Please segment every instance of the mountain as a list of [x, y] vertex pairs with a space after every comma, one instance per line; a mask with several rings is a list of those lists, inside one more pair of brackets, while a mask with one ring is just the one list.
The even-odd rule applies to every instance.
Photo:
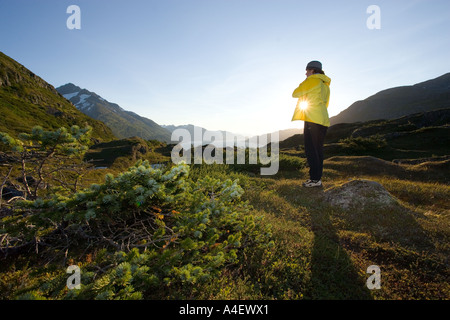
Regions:
[[95, 93], [79, 87], [69, 82], [68, 84], [61, 86], [56, 89], [59, 93], [76, 106], [83, 113], [93, 118], [101, 121], [108, 125], [116, 136], [122, 139], [136, 136], [146, 140], [157, 140], [165, 142], [170, 142], [170, 132], [148, 118], [142, 117], [133, 112], [125, 110], [118, 105], [114, 103], [109, 102]]
[[92, 119], [78, 110], [69, 102], [58, 93], [54, 87], [32, 72], [25, 67], [0, 51], [0, 132], [5, 132], [14, 136], [22, 132], [29, 132], [35, 126], [39, 125], [48, 130], [54, 130], [64, 126], [68, 128], [73, 125], [77, 125], [83, 127], [87, 124], [93, 128], [92, 138], [104, 141], [109, 141], [115, 138], [110, 128], [100, 121]]
[[330, 118], [331, 124], [344, 123], [349, 123], [379, 119], [393, 119], [415, 113], [423, 112], [450, 107], [450, 72], [437, 78], [409, 86], [396, 87], [381, 91], [370, 97], [364, 100], [356, 102], [336, 116]]
[[[279, 130], [278, 133], [279, 141], [281, 142], [295, 135], [298, 135], [303, 133], [303, 129], [285, 129], [283, 130]], [[263, 134], [268, 138], [266, 138], [269, 143], [270, 141], [270, 137], [271, 133], [267, 133], [269, 134]], [[259, 135], [258, 138], [259, 140], [259, 138], [264, 135]]]
[[[325, 141], [325, 148], [324, 152], [326, 157], [350, 155], [370, 155], [390, 161], [394, 159], [411, 159], [444, 156], [450, 155], [450, 108], [417, 113], [390, 120], [373, 120], [365, 122], [343, 123], [333, 125], [328, 129]], [[298, 149], [297, 151], [303, 150], [303, 134], [291, 136], [280, 144], [280, 150]]]
[[[194, 140], [194, 132], [196, 128], [202, 132], [202, 138], [204, 135], [206, 131], [211, 134], [215, 133], [220, 135], [225, 138], [227, 134], [230, 136], [234, 137], [241, 142], [251, 140], [251, 138], [255, 138], [255, 136], [251, 137], [247, 137], [243, 135], [237, 134], [227, 131], [213, 131], [200, 127], [190, 124], [186, 125], [182, 125], [178, 126], [172, 125], [161, 125], [165, 128], [171, 132], [175, 131], [177, 129], [184, 129], [188, 130], [190, 134], [193, 142]], [[303, 129], [287, 129], [278, 131], [279, 135], [279, 141], [282, 141], [296, 134], [301, 134]], [[267, 141], [271, 142], [270, 141], [270, 133], [266, 134], [257, 136], [259, 141], [260, 137], [267, 136]], [[208, 140], [202, 140], [203, 145], [210, 143], [212, 139]]]
[[[205, 134], [206, 133], [210, 135], [214, 135], [216, 139], [216, 137], [221, 137], [226, 138], [228, 134], [228, 136], [237, 138], [238, 141], [242, 141], [245, 140], [245, 136], [233, 133], [228, 131], [218, 130], [215, 131], [206, 129], [192, 124], [185, 125], [181, 125], [177, 126], [173, 125], [162, 125], [162, 127], [166, 129], [172, 133], [176, 130], [181, 129], [187, 130], [190, 134], [192, 143], [195, 145], [202, 143], [203, 145], [211, 143], [213, 139], [206, 139]], [[197, 134], [201, 132], [201, 135]], [[177, 140], [176, 142], [181, 141]], [[196, 135], [196, 131], [198, 132]], [[222, 141], [222, 139], [219, 140]]]

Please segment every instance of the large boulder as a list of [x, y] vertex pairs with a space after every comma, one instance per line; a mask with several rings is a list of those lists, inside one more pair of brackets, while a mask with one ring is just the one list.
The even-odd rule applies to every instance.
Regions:
[[389, 207], [397, 204], [398, 203], [397, 199], [388, 192], [380, 183], [369, 180], [352, 180], [341, 185], [337, 186], [325, 191], [325, 198], [331, 205], [339, 207], [343, 209], [355, 209], [364, 210], [364, 208], [377, 207]]

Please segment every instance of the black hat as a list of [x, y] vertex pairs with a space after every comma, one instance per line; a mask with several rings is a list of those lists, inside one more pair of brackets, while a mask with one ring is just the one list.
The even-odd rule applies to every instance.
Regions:
[[322, 70], [322, 66], [321, 62], [317, 61], [312, 61], [307, 64], [306, 69], [315, 69]]

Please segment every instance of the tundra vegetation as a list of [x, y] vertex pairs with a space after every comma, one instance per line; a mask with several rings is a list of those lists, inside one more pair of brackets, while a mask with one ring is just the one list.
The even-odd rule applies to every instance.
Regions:
[[[35, 127], [32, 131], [15, 137], [6, 133], [0, 135], [0, 260], [0, 299], [333, 299], [449, 299], [449, 209], [450, 188], [448, 184], [449, 160], [441, 154], [413, 163], [400, 163], [389, 157], [403, 151], [381, 136], [363, 137], [342, 137], [327, 145], [323, 188], [305, 189], [300, 184], [306, 179], [308, 170], [302, 149], [295, 144], [281, 148], [278, 174], [271, 176], [260, 176], [261, 164], [173, 164], [170, 160], [171, 145], [134, 138], [93, 145], [90, 128], [75, 127], [50, 131]], [[68, 290], [66, 268], [77, 265], [81, 272], [81, 289]], [[367, 267], [379, 265], [381, 273], [381, 288], [372, 290], [367, 288]]]

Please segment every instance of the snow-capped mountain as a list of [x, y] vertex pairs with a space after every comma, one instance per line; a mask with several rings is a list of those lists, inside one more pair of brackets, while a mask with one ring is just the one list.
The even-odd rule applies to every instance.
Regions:
[[56, 89], [62, 96], [74, 104], [78, 110], [91, 117], [105, 123], [113, 132], [118, 138], [127, 138], [135, 136], [148, 140], [153, 139], [166, 142], [170, 142], [171, 134], [169, 131], [148, 118], [142, 117], [133, 112], [125, 110], [115, 103], [111, 103], [95, 93], [79, 87], [71, 83], [69, 83]]
[[54, 130], [61, 127], [69, 128], [74, 125], [83, 127], [87, 124], [93, 128], [92, 136], [95, 140], [105, 142], [116, 138], [109, 127], [102, 122], [89, 117], [75, 107], [58, 93], [53, 86], [18, 62], [0, 51], [0, 131], [15, 136], [23, 132], [30, 132], [33, 127], [38, 125], [43, 127], [46, 130]]

